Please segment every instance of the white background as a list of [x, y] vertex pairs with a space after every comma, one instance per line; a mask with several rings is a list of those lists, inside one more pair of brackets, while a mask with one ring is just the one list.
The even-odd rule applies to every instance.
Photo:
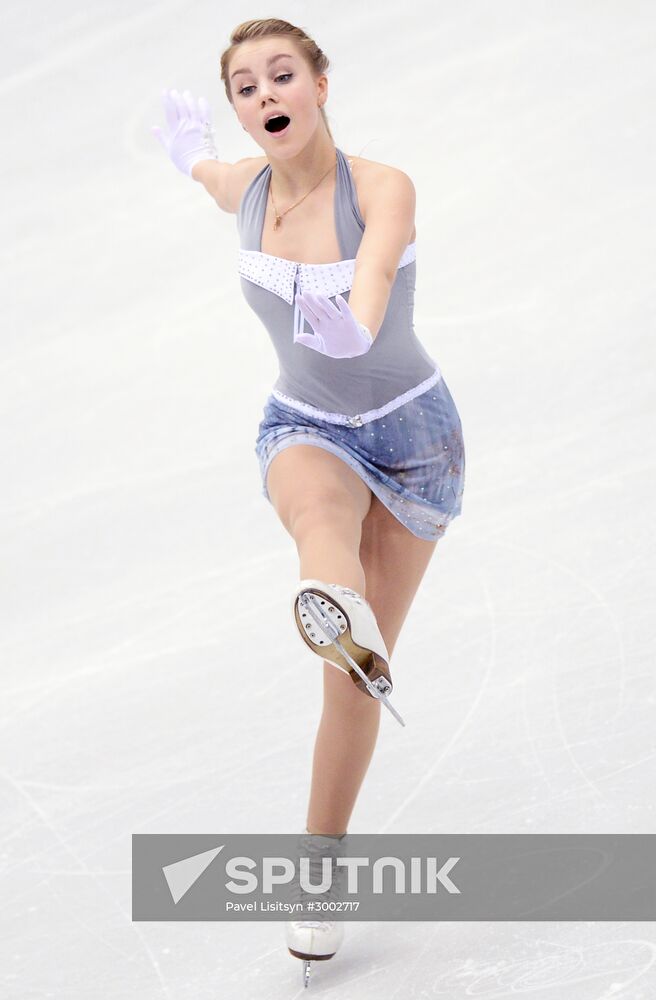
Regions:
[[[219, 59], [234, 26], [247, 18], [277, 16], [302, 25], [331, 58], [327, 111], [336, 144], [346, 153], [395, 165], [411, 175], [417, 190], [416, 333], [442, 369], [462, 418], [467, 459], [463, 512], [439, 543], [395, 650], [395, 701], [407, 728], [383, 711], [379, 741], [350, 825], [351, 832], [642, 833], [654, 831], [655, 728], [654, 635], [654, 263], [656, 259], [654, 9], [650, 2], [526, 2], [278, 4], [273, 8], [231, 3], [13, 3], [4, 3], [0, 77], [2, 119], [1, 426], [0, 981], [6, 998], [194, 1000], [299, 996], [302, 963], [288, 955], [278, 923], [139, 923], [130, 921], [132, 833], [300, 832], [305, 821], [313, 743], [321, 708], [321, 660], [303, 649], [292, 627], [289, 596], [298, 579], [297, 550], [262, 493], [254, 444], [264, 401], [277, 373], [273, 347], [239, 291], [236, 221], [173, 167], [149, 129], [164, 122], [159, 93], [166, 86], [209, 98], [222, 160], [263, 154], [239, 125], [219, 79]], [[653, 923], [362, 923], [350, 924], [336, 959], [314, 964], [310, 992], [329, 998], [530, 998], [534, 1000], [641, 1000], [656, 990], [656, 931]]]

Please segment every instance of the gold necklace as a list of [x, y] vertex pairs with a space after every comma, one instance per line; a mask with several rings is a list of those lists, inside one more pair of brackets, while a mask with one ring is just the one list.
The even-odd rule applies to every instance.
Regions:
[[278, 229], [285, 214], [286, 214], [303, 201], [321, 182], [334, 167], [336, 165], [337, 159], [313, 187], [305, 196], [281, 214], [278, 214], [273, 197], [271, 185], [269, 186], [269, 190], [275, 214], [275, 219], [273, 227], [274, 232]]

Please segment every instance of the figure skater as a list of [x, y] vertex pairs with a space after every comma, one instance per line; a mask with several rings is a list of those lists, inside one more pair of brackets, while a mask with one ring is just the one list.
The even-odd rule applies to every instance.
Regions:
[[[255, 446], [262, 477], [262, 491], [297, 546], [301, 579], [291, 598], [293, 619], [302, 642], [323, 661], [323, 708], [315, 745], [304, 846], [312, 857], [338, 854], [377, 739], [382, 703], [404, 725], [388, 698], [392, 690], [389, 662], [403, 623], [435, 549], [449, 522], [461, 513], [465, 466], [461, 420], [441, 371], [415, 334], [413, 320], [416, 268], [415, 189], [409, 176], [395, 167], [345, 154], [336, 146], [326, 118], [328, 58], [301, 28], [274, 18], [241, 23], [221, 57], [221, 80], [239, 122], [265, 154], [231, 163], [218, 161], [209, 102], [172, 90], [162, 94], [168, 129], [152, 128], [178, 170], [204, 185], [221, 210], [237, 215], [239, 274], [244, 296], [269, 333], [279, 360], [279, 375], [265, 403]], [[310, 960], [332, 958], [343, 939], [343, 921], [297, 920], [285, 924], [289, 952], [304, 960], [304, 981], [307, 986]]]

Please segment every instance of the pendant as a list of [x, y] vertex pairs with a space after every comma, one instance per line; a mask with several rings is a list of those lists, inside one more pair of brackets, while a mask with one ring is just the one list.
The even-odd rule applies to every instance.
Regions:
[[273, 228], [274, 231], [278, 229], [281, 222], [281, 216], [276, 216], [275, 222]]

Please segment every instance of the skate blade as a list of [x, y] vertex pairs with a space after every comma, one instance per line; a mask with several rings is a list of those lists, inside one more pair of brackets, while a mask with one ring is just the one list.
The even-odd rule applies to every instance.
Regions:
[[390, 712], [399, 723], [404, 727], [406, 725], [404, 721], [400, 715], [394, 707], [389, 701], [386, 695], [378, 691], [377, 697]]
[[[348, 674], [359, 689], [374, 694], [364, 681], [368, 680], [384, 693], [391, 694], [392, 684], [388, 666], [382, 657], [371, 650], [356, 643], [352, 635], [350, 619], [344, 608], [328, 594], [314, 587], [299, 595], [295, 608], [296, 622], [303, 639], [313, 652], [325, 658]], [[321, 636], [311, 637], [313, 630]], [[356, 664], [360, 671], [353, 669]]]
[[[331, 651], [330, 662], [333, 656], [340, 661], [338, 665], [351, 675], [353, 681], [360, 690], [381, 701], [399, 723], [405, 727], [405, 722], [389, 701], [384, 690], [380, 690], [379, 684], [391, 691], [391, 681], [388, 670], [383, 669], [383, 660], [378, 667], [379, 657], [372, 651], [359, 646], [353, 639], [350, 630], [350, 621], [344, 609], [328, 595], [322, 592], [306, 591], [300, 595], [295, 608], [296, 620], [300, 631], [307, 644], [317, 653], [322, 647], [312, 641], [301, 623], [298, 607], [300, 603], [314, 622], [315, 626], [330, 643], [326, 649]], [[326, 615], [321, 606], [322, 601], [333, 609], [338, 608], [339, 618], [343, 617], [344, 634], [340, 633], [340, 628]], [[358, 655], [363, 662], [369, 661], [368, 675], [354, 658], [353, 654]]]

